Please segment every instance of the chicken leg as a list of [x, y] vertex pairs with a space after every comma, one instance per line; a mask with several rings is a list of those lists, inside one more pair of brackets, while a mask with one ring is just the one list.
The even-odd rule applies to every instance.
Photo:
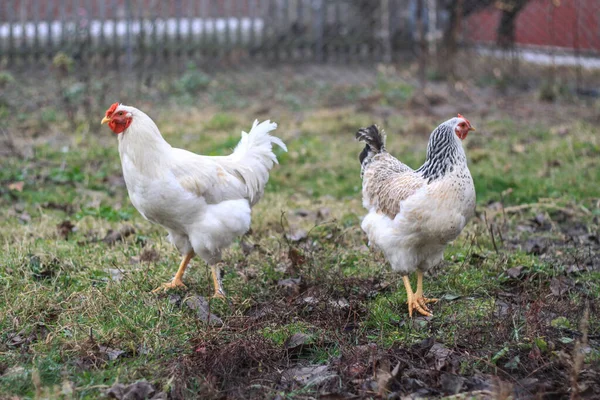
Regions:
[[220, 268], [216, 265], [211, 265], [211, 270], [213, 281], [215, 292], [212, 298], [216, 298], [226, 300], [226, 295], [224, 290], [222, 286], [222, 281], [220, 272]]
[[180, 287], [185, 289], [187, 287], [182, 283], [182, 278], [187, 267], [190, 261], [195, 254], [194, 251], [189, 251], [184, 257], [181, 262], [178, 270], [175, 276], [171, 282], [165, 283], [152, 291], [154, 293], [158, 292], [161, 290], [167, 291], [167, 290]]
[[409, 315], [412, 319], [412, 313], [414, 309], [423, 315], [428, 316], [432, 316], [431, 312], [427, 308], [424, 303], [423, 305], [419, 301], [417, 296], [412, 290], [408, 276], [402, 276], [403, 280], [407, 294], [407, 301], [408, 305]]
[[431, 303], [435, 303], [440, 299], [434, 298], [425, 298], [423, 295], [423, 272], [421, 271], [417, 271], [417, 290], [415, 294], [414, 295], [417, 302], [425, 309], [429, 311], [430, 311], [426, 304]]

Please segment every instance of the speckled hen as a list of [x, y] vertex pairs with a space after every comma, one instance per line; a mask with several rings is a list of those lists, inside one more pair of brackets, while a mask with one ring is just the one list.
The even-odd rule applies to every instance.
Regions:
[[[393, 270], [401, 274], [407, 292], [409, 313], [412, 318], [413, 309], [427, 316], [433, 315], [427, 304], [438, 300], [423, 297], [423, 273], [441, 262], [446, 245], [457, 237], [475, 212], [475, 190], [462, 143], [469, 131], [475, 130], [467, 119], [459, 115], [439, 125], [431, 134], [428, 145], [426, 162], [415, 171], [387, 152], [385, 146], [385, 134], [374, 125], [357, 131], [356, 138], [367, 144], [360, 155], [361, 166], [363, 205], [368, 211], [361, 226], [368, 236], [369, 242], [382, 250]], [[412, 291], [408, 275], [417, 271], [417, 292]]]

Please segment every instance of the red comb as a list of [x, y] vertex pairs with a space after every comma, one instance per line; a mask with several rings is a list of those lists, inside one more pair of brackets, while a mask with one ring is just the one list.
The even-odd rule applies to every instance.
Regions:
[[458, 114], [458, 118], [461, 118], [465, 120], [469, 126], [471, 126], [470, 121], [464, 117], [464, 116], [459, 113]]
[[106, 117], [110, 117], [119, 105], [119, 104], [117, 101], [115, 104], [114, 102], [106, 112]]

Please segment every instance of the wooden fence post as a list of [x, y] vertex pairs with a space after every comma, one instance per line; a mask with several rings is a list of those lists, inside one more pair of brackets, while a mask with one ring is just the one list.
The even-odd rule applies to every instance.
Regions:
[[126, 33], [125, 43], [126, 53], [126, 63], [127, 69], [130, 73], [133, 68], [133, 56], [132, 54], [133, 50], [132, 45], [131, 30], [132, 26], [131, 25], [133, 17], [132, 14], [132, 7], [131, 0], [125, 0], [125, 11]]
[[324, 31], [323, 22], [323, 0], [313, 0], [313, 10], [314, 18], [313, 22], [314, 36], [314, 53], [315, 61], [319, 63], [323, 62], [323, 35]]

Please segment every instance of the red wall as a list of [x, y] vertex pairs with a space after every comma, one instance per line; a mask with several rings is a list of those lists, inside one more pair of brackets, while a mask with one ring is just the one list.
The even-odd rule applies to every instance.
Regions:
[[[518, 16], [516, 24], [516, 42], [521, 45], [552, 46], [573, 49], [578, 48], [585, 51], [600, 52], [600, 0], [531, 0]], [[477, 42], [495, 42], [497, 28], [502, 12], [493, 6], [487, 9], [472, 15], [465, 21], [466, 37]]]

